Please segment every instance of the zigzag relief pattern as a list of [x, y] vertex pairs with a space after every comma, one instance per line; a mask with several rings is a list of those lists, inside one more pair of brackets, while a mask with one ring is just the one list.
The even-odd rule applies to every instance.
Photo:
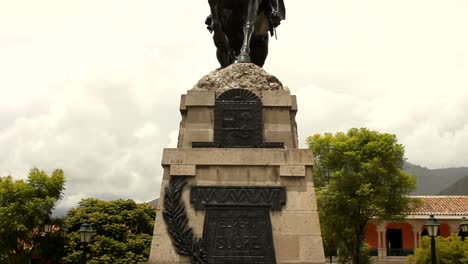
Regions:
[[204, 210], [206, 205], [216, 205], [261, 206], [266, 206], [271, 207], [272, 210], [280, 210], [286, 203], [286, 188], [282, 186], [276, 187], [250, 187], [234, 186], [230, 187], [220, 186], [192, 186], [190, 196], [190, 200], [196, 210]]

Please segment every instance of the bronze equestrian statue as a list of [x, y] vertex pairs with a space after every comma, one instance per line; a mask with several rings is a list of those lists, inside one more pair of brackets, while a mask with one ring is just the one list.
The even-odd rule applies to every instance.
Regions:
[[217, 58], [222, 68], [226, 67], [236, 61], [239, 63], [253, 63], [261, 67], [263, 66], [268, 54], [269, 31], [272, 36], [276, 34], [276, 29], [285, 18], [285, 6], [283, 0], [208, 0], [210, 6], [211, 12], [205, 22], [208, 26], [208, 30], [213, 33], [213, 37], [214, 43], [217, 49]]

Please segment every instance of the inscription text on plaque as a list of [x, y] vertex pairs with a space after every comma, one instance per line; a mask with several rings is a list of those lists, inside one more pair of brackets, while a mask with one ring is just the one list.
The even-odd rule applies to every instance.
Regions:
[[271, 225], [268, 207], [224, 206], [207, 206], [204, 231], [203, 235], [208, 256], [208, 263], [213, 264], [242, 264], [269, 264], [276, 263], [271, 229]]

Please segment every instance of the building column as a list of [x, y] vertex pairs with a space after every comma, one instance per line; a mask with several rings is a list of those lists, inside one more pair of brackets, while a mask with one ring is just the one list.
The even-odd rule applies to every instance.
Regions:
[[407, 223], [411, 225], [413, 234], [413, 238], [414, 242], [413, 249], [414, 250], [419, 247], [420, 229], [420, 223], [416, 220], [407, 220]]
[[414, 248], [415, 250], [418, 246], [419, 234], [419, 232], [415, 230], [418, 230], [413, 227], [412, 231], [413, 229], [414, 239]]
[[384, 224], [380, 224], [377, 228], [378, 238], [378, 259], [382, 259], [386, 257], [386, 245], [385, 230], [386, 232], [385, 226]]

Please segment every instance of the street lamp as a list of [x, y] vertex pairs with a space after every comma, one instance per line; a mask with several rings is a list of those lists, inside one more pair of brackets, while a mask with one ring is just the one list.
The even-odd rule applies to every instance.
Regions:
[[52, 225], [48, 222], [47, 221], [44, 225], [44, 231], [46, 234], [46, 235], [50, 233], [52, 230]]
[[92, 228], [89, 224], [85, 223], [83, 223], [78, 231], [80, 235], [80, 239], [83, 244], [82, 263], [85, 264], [86, 262], [86, 257], [87, 243], [89, 243], [92, 235], [94, 232]]
[[44, 224], [44, 230], [45, 234], [44, 243], [45, 241], [44, 245], [42, 255], [45, 259], [48, 259], [48, 242], [49, 234], [51, 233], [53, 225], [52, 224], [51, 225], [49, 220], [46, 220]]
[[438, 221], [434, 216], [435, 215], [430, 215], [429, 219], [426, 222], [426, 226], [428, 233], [431, 238], [431, 256], [432, 264], [436, 264], [436, 257], [435, 250], [436, 252], [435, 243], [435, 237], [437, 236], [438, 230], [438, 229], [440, 225]]
[[468, 234], [468, 219], [467, 219], [464, 217], [463, 216], [461, 223], [460, 222], [460, 226], [462, 233], [462, 240], [463, 242], [466, 235], [467, 232]]

